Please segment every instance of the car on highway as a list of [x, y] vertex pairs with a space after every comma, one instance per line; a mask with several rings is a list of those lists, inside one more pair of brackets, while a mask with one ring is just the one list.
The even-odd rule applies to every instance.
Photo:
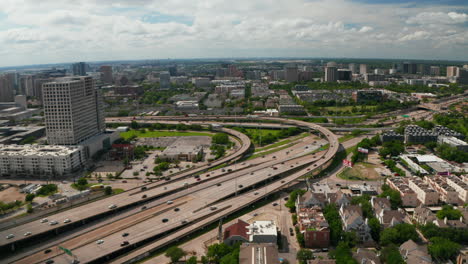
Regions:
[[146, 193], [145, 195], [142, 196], [142, 199], [148, 198], [147, 197]]
[[279, 204], [277, 203], [276, 202], [271, 205], [276, 206]]
[[181, 210], [179, 208], [175, 208], [174, 211], [177, 212]]
[[141, 191], [147, 190], [147, 188], [148, 187], [145, 186], [141, 187]]
[[100, 239], [102, 240], [98, 240], [97, 239], [96, 244], [100, 244], [104, 243], [104, 240]]
[[140, 170], [141, 172], [145, 171], [145, 169], [141, 168]]
[[217, 209], [217, 207], [215, 206], [211, 206], [210, 209], [211, 210], [213, 211]]
[[276, 159], [276, 156], [271, 157], [274, 159]]
[[128, 233], [124, 233], [123, 232], [122, 237], [126, 237], [130, 234]]
[[44, 223], [49, 221], [47, 220], [49, 219], [45, 218], [41, 220], [40, 223]]
[[165, 223], [169, 221], [167, 218], [165, 218], [161, 220], [163, 221], [161, 222]]
[[221, 183], [218, 183], [217, 185], [218, 187], [221, 186]]
[[182, 219], [181, 224], [186, 224], [187, 222], [187, 220], [183, 220]]
[[240, 185], [237, 187], [242, 188], [243, 188], [243, 185]]
[[48, 260], [44, 263], [47, 264], [53, 264], [54, 262], [54, 260], [50, 260], [52, 259]]
[[48, 224], [52, 226], [53, 225], [57, 225], [58, 223], [59, 222], [54, 220], [52, 221]]
[[199, 178], [197, 178], [197, 181], [201, 181], [201, 179]]
[[253, 214], [254, 218], [255, 217], [259, 215], [256, 213]]
[[173, 201], [171, 200], [169, 200], [165, 203], [169, 204], [173, 204]]
[[117, 205], [113, 204], [112, 204], [108, 206], [109, 209], [113, 209], [117, 208]]
[[281, 183], [284, 183], [286, 181], [282, 180]]
[[254, 195], [258, 195], [259, 193], [260, 192], [255, 192]]
[[127, 241], [123, 241], [120, 245], [120, 246], [124, 246], [129, 245], [129, 242]]
[[148, 207], [144, 206], [140, 209], [143, 210], [148, 209], [146, 208]]
[[127, 183], [127, 181], [125, 180], [123, 180], [122, 183]]
[[67, 219], [64, 220], [63, 223], [70, 223], [71, 221], [71, 220], [67, 218]]
[[146, 169], [149, 167], [145, 165], [144, 164], [143, 168]]
[[28, 232], [24, 233], [24, 236], [28, 236], [32, 234], [31, 232]]
[[47, 254], [51, 252], [53, 250], [49, 249], [46, 249], [44, 252], [44, 254]]
[[10, 239], [14, 238], [14, 235], [12, 234], [10, 234], [6, 236], [6, 239]]

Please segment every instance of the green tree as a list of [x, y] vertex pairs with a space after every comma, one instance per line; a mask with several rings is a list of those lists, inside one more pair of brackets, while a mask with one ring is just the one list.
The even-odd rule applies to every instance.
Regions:
[[223, 243], [215, 243], [217, 244], [210, 245], [208, 248], [207, 253], [206, 255], [211, 262], [218, 263], [220, 262], [222, 258], [230, 253], [231, 253], [232, 249], [231, 247]]
[[299, 261], [301, 264], [305, 263], [303, 264], [307, 263], [307, 260], [310, 260], [314, 258], [313, 252], [311, 250], [305, 249], [300, 249], [297, 253], [296, 257]]
[[33, 211], [33, 209], [31, 204], [28, 204], [27, 207], [27, 213], [32, 213]]
[[294, 212], [295, 210], [295, 204], [298, 196], [302, 196], [306, 191], [306, 190], [301, 189], [298, 189], [294, 190], [290, 193], [288, 201], [286, 202], [285, 206], [289, 208], [291, 212]]
[[88, 183], [86, 178], [82, 177], [83, 178], [79, 178], [77, 181], [77, 185], [83, 185], [81, 186], [86, 185], [88, 184]]
[[215, 144], [221, 144], [225, 145], [229, 143], [229, 138], [227, 134], [223, 133], [216, 133], [212, 138], [212, 142]]
[[436, 213], [436, 216], [440, 219], [444, 219], [446, 216], [448, 220], [457, 220], [461, 218], [462, 216], [462, 214], [460, 210], [455, 209], [450, 205], [444, 205], [442, 209]]
[[380, 259], [381, 259], [383, 263], [390, 264], [405, 264], [405, 262], [400, 254], [399, 249], [399, 248], [392, 244], [386, 247], [385, 247], [381, 250], [381, 254]]
[[381, 226], [380, 223], [377, 218], [373, 217], [368, 220], [368, 224], [371, 230], [371, 235], [373, 239], [373, 240], [378, 242], [380, 239]]
[[402, 224], [398, 224], [391, 228], [387, 228], [383, 230], [380, 236], [380, 240], [382, 245], [386, 246], [387, 245], [393, 244], [398, 245], [398, 246], [407, 241], [411, 239], [416, 242], [417, 242], [421, 239], [416, 231], [416, 230], [415, 226], [405, 223], [400, 223]]
[[431, 255], [433, 259], [440, 261], [442, 260], [445, 261], [451, 259], [452, 259], [456, 256], [461, 248], [461, 246], [460, 245], [445, 238], [438, 237], [434, 237], [430, 239], [431, 243], [428, 246], [428, 250]]
[[327, 205], [326, 205], [323, 211], [325, 217], [329, 225], [330, 229], [330, 240], [332, 245], [337, 245], [340, 240], [342, 239], [342, 233], [343, 235], [341, 219], [338, 210], [335, 204], [329, 204]]
[[181, 249], [181, 248], [174, 246], [166, 250], [165, 255], [166, 257], [170, 258], [172, 263], [174, 263], [178, 261], [187, 254], [186, 253], [186, 252]]
[[186, 264], [197, 264], [197, 257], [195, 256], [191, 256], [186, 262]]
[[134, 120], [133, 120], [130, 125], [131, 128], [135, 130], [139, 128], [139, 124]]
[[25, 201], [28, 202], [32, 202], [35, 197], [35, 195], [33, 194], [27, 194], [25, 198]]
[[111, 195], [113, 190], [112, 191], [112, 187], [110, 186], [106, 186], [104, 190], [105, 191], [105, 195]]
[[356, 264], [357, 264], [357, 261], [352, 258], [352, 254], [350, 248], [346, 242], [340, 241], [338, 245], [334, 251], [330, 252], [330, 255], [336, 259], [336, 263]]

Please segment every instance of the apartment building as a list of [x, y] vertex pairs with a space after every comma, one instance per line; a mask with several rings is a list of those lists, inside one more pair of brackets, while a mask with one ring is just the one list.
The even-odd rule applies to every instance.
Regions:
[[305, 247], [310, 248], [328, 248], [330, 241], [330, 231], [328, 223], [323, 215], [321, 207], [315, 206], [310, 208], [297, 208], [297, 213], [299, 229], [304, 237]]
[[416, 193], [412, 189], [408, 187], [408, 182], [406, 178], [400, 177], [390, 177], [392, 178], [387, 178], [386, 182], [392, 189], [397, 190], [400, 194], [402, 201], [402, 205], [404, 206], [411, 207], [415, 207], [419, 204], [418, 199]]
[[424, 179], [427, 183], [439, 193], [439, 197], [440, 201], [442, 201], [448, 204], [454, 204], [458, 203], [458, 194], [456, 190], [454, 188], [447, 184], [445, 177], [439, 176], [426, 176]]
[[447, 184], [456, 190], [457, 193], [459, 198], [463, 204], [468, 202], [468, 184], [465, 182], [466, 181], [466, 177], [465, 175], [465, 181], [463, 181], [462, 179], [456, 176], [451, 175], [446, 177]]
[[434, 205], [438, 204], [439, 198], [439, 194], [428, 184], [418, 177], [411, 177], [409, 178], [408, 179], [408, 185], [416, 194], [418, 199], [422, 204], [427, 205]]
[[80, 146], [64, 146], [42, 145], [0, 145], [0, 175], [23, 176], [28, 176], [53, 178], [66, 175], [80, 169], [86, 161], [84, 147]]

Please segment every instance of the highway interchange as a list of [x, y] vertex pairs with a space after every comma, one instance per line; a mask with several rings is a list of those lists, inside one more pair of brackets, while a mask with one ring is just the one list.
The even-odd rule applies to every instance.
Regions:
[[[145, 184], [146, 190], [136, 188], [123, 193], [59, 213], [48, 217], [50, 221], [55, 220], [60, 223], [52, 226], [47, 223], [41, 223], [40, 219], [21, 225], [0, 232], [1, 238], [14, 233], [14, 239], [0, 241], [0, 246], [9, 247], [15, 244], [21, 246], [24, 232], [32, 232], [29, 240], [51, 231], [63, 232], [69, 224], [71, 229], [79, 221], [86, 224], [88, 220], [99, 215], [113, 214], [125, 208], [135, 207], [133, 214], [62, 242], [61, 246], [71, 249], [82, 263], [97, 263], [114, 258], [136, 246], [152, 243], [160, 243], [184, 230], [182, 236], [234, 212], [276, 191], [300, 177], [319, 169], [325, 164], [331, 161], [339, 146], [337, 137], [327, 129], [310, 123], [292, 120], [279, 120], [285, 124], [305, 127], [321, 133], [326, 139], [320, 139], [313, 135], [304, 138], [292, 148], [287, 148], [279, 152], [200, 174], [200, 181], [192, 176], [209, 168], [200, 168], [172, 177], [171, 181]], [[55, 246], [47, 253], [42, 249], [24, 258], [15, 261], [15, 263], [41, 263], [51, 259], [56, 263], [69, 263], [71, 259]], [[241, 148], [225, 159], [231, 160], [239, 158], [249, 149], [251, 142], [246, 136], [236, 131], [221, 128], [242, 142]], [[331, 143], [328, 150], [311, 153], [327, 143]], [[221, 160], [206, 166], [214, 167], [227, 162], [227, 160]], [[72, 223], [64, 224], [64, 219], [71, 219]], [[123, 241], [128, 241], [128, 245], [121, 246]], [[113, 203], [116, 209], [108, 209]], [[129, 233], [128, 237], [121, 237], [125, 233]], [[104, 240], [101, 244], [96, 243], [97, 240]], [[141, 256], [136, 253], [135, 258]], [[258, 186], [262, 189], [257, 191]]]

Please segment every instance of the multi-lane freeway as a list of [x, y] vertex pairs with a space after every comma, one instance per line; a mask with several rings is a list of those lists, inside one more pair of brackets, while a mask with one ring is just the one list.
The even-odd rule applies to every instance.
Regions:
[[[179, 174], [178, 178], [166, 183], [152, 183], [145, 186], [145, 190], [138, 188], [89, 204], [84, 207], [69, 210], [47, 217], [60, 223], [52, 226], [38, 220], [5, 230], [0, 233], [2, 238], [11, 233], [18, 235], [12, 240], [1, 240], [2, 246], [22, 245], [24, 239], [23, 232], [32, 232], [31, 235], [48, 234], [52, 231], [61, 232], [65, 229], [73, 227], [72, 223], [85, 223], [94, 217], [106, 214], [116, 214], [124, 208], [136, 207], [133, 214], [90, 231], [64, 241], [60, 245], [72, 250], [81, 262], [90, 262], [99, 263], [116, 257], [139, 246], [138, 250], [126, 255], [128, 260], [137, 259], [153, 250], [234, 212], [288, 185], [299, 177], [316, 172], [329, 164], [338, 149], [339, 145], [337, 137], [327, 129], [307, 122], [274, 118], [283, 124], [298, 126], [316, 131], [322, 134], [326, 140], [320, 140], [312, 136], [304, 138], [293, 147], [262, 157], [201, 174], [199, 178], [190, 177], [202, 171], [191, 172], [186, 175]], [[46, 251], [31, 252], [30, 256], [17, 260], [17, 263], [38, 263], [51, 259], [58, 263], [68, 263], [71, 259], [55, 246]], [[327, 142], [331, 145], [328, 150], [314, 153], [318, 148]], [[241, 149], [250, 147], [248, 139], [242, 142]], [[67, 226], [62, 222], [70, 218], [72, 222]], [[239, 139], [246, 137], [240, 133], [235, 136]], [[218, 166], [214, 161], [210, 166]], [[108, 208], [113, 204], [116, 208]]]

